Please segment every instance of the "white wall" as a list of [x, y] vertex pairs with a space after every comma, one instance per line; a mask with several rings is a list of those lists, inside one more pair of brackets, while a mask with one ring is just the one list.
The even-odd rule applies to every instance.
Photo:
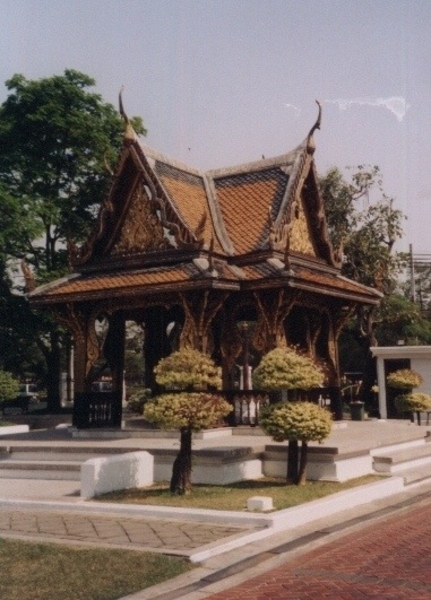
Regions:
[[416, 390], [431, 394], [431, 346], [395, 346], [391, 347], [371, 347], [372, 355], [377, 358], [377, 369], [379, 393], [379, 409], [381, 418], [387, 418], [387, 409], [386, 382], [384, 372], [384, 368], [385, 360], [396, 359], [410, 359], [411, 369], [419, 373], [423, 377], [424, 383]]

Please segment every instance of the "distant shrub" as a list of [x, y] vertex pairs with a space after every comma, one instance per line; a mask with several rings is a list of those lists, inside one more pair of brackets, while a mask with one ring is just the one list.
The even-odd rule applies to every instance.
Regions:
[[418, 373], [410, 369], [401, 369], [390, 373], [387, 377], [387, 385], [392, 388], [399, 389], [412, 389], [420, 386], [423, 382], [422, 376]]
[[19, 384], [18, 380], [14, 378], [12, 374], [6, 371], [0, 371], [0, 402], [4, 401], [11, 400], [18, 396], [19, 390]]
[[398, 395], [395, 399], [395, 406], [397, 410], [400, 414], [415, 412], [419, 412], [431, 410], [431, 397], [429, 394], [418, 392], [414, 392], [414, 393]]
[[128, 399], [127, 402], [128, 407], [131, 412], [141, 415], [143, 414], [144, 407], [146, 403], [151, 397], [151, 389], [140, 387], [132, 390]]

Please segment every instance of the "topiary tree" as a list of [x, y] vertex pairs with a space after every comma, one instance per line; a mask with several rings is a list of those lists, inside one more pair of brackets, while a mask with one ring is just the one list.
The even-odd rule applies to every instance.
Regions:
[[[311, 358], [290, 347], [277, 348], [267, 353], [253, 373], [253, 384], [255, 388], [271, 390], [295, 390], [294, 395], [299, 390], [306, 390], [321, 386], [324, 382], [325, 376], [323, 369]], [[287, 478], [293, 481], [298, 480], [299, 457], [298, 440], [292, 438], [289, 442]]]
[[[410, 413], [412, 421], [413, 419], [413, 412], [420, 412], [420, 409], [411, 409], [407, 408], [408, 402], [410, 402], [406, 399], [413, 396], [412, 392], [414, 388], [418, 387], [423, 384], [423, 379], [421, 375], [412, 369], [407, 368], [394, 371], [387, 376], [387, 387], [401, 391], [400, 395], [396, 396], [394, 400], [396, 410], [401, 414]], [[410, 403], [414, 403], [412, 399]]]
[[413, 413], [418, 413], [418, 422], [420, 425], [420, 413], [422, 412], [431, 411], [431, 397], [429, 394], [418, 392], [415, 393], [403, 394], [398, 395], [395, 399], [395, 406], [397, 411], [402, 415], [410, 414], [413, 422]]
[[[156, 380], [158, 384], [172, 390], [190, 390], [179, 393], [171, 393], [163, 394], [147, 402], [144, 408], [144, 415], [145, 419], [165, 429], [180, 429], [180, 450], [174, 462], [170, 486], [171, 493], [183, 494], [191, 492], [192, 450], [192, 433], [215, 425], [233, 409], [222, 397], [204, 390], [221, 387], [221, 369], [215, 365], [211, 358], [194, 349], [187, 348], [176, 352], [161, 360], [155, 368]], [[192, 390], [203, 390], [198, 392]]]
[[262, 359], [259, 365], [255, 370], [253, 374], [253, 384], [255, 388], [271, 390], [306, 390], [321, 386], [324, 380], [324, 372], [313, 359], [308, 356], [301, 354], [293, 348], [288, 347], [284, 348], [277, 348], [267, 353]]
[[219, 389], [222, 383], [221, 374], [221, 368], [216, 366], [213, 360], [208, 356], [192, 348], [185, 348], [173, 353], [159, 362], [154, 369], [157, 383], [165, 388], [173, 390], [205, 390], [209, 388]]
[[279, 442], [287, 440], [296, 442], [301, 441], [301, 448], [298, 474], [294, 482], [298, 486], [306, 483], [306, 471], [309, 441], [323, 441], [330, 433], [332, 425], [332, 417], [328, 410], [310, 402], [286, 402], [267, 406], [263, 409], [260, 422], [261, 426], [274, 440]]

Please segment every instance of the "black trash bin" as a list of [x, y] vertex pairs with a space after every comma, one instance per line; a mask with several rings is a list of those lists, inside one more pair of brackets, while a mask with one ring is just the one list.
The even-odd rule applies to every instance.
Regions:
[[351, 419], [357, 421], [363, 421], [365, 416], [364, 406], [363, 402], [357, 401], [359, 402], [354, 402], [350, 403], [350, 405]]

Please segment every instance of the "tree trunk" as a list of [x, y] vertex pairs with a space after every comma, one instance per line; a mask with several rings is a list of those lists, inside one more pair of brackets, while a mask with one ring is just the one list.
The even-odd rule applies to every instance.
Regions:
[[191, 490], [191, 474], [192, 466], [191, 462], [192, 450], [192, 430], [188, 428], [181, 429], [180, 446], [180, 450], [173, 464], [172, 479], [171, 477], [170, 488], [171, 493], [179, 495], [188, 494]]
[[296, 482], [297, 485], [305, 485], [306, 481], [306, 470], [308, 454], [308, 444], [306, 440], [303, 440], [301, 444], [300, 460], [298, 476]]
[[298, 477], [298, 442], [295, 440], [289, 440], [288, 447], [287, 473], [287, 481], [295, 483]]

